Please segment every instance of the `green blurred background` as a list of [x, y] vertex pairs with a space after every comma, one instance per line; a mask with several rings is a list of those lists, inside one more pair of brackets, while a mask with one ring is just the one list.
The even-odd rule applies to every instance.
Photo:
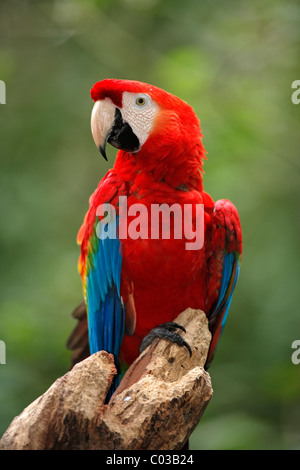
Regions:
[[205, 189], [214, 197], [231, 199], [239, 209], [244, 235], [244, 253], [240, 278], [222, 341], [210, 371], [215, 394], [190, 441], [191, 449], [300, 449], [300, 366], [291, 362], [291, 343], [300, 337], [299, 298], [299, 127], [300, 107], [291, 103], [291, 83], [300, 77], [299, 4], [290, 0], [254, 1], [250, 2], [227, 0], [120, 0], [0, 1], [0, 79], [5, 81], [7, 89], [7, 105], [0, 105], [0, 145], [1, 159], [0, 186], [1, 228], [0, 339], [5, 341], [7, 350], [6, 365], [0, 365], [0, 435], [4, 432], [13, 418], [50, 386], [55, 379], [66, 372], [69, 366], [69, 354], [64, 345], [75, 323], [69, 315], [82, 298], [81, 283], [77, 270], [78, 249], [76, 235], [88, 205], [88, 198], [114, 161], [115, 149], [109, 148], [109, 163], [104, 162], [97, 150], [90, 134], [90, 114], [93, 104], [88, 93], [94, 82], [109, 77], [141, 80], [166, 89], [191, 103], [201, 120], [208, 160], [205, 164]]

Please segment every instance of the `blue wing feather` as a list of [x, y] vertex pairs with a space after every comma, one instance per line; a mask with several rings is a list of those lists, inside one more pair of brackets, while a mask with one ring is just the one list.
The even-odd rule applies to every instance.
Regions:
[[222, 279], [217, 304], [209, 316], [209, 322], [212, 327], [212, 334], [213, 336], [210, 349], [207, 360], [206, 368], [208, 368], [213, 358], [219, 343], [219, 341], [226, 323], [232, 298], [235, 287], [238, 279], [240, 266], [239, 261], [239, 256], [235, 251], [230, 253], [225, 253], [223, 262]]
[[[95, 246], [92, 256], [92, 262], [87, 277], [86, 289], [87, 295], [89, 339], [90, 351], [92, 354], [98, 351], [103, 350], [113, 354], [117, 367], [119, 351], [123, 339], [125, 326], [124, 314], [124, 306], [120, 294], [122, 259], [120, 241], [118, 238], [106, 238], [102, 237], [105, 225], [99, 223], [99, 239]], [[110, 394], [114, 391], [111, 389]], [[117, 384], [115, 383], [113, 389]]]

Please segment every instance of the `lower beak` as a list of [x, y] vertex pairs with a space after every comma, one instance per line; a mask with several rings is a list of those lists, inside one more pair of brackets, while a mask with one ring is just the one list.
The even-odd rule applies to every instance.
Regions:
[[105, 151], [106, 143], [114, 124], [116, 107], [111, 101], [111, 100], [107, 98], [105, 99], [96, 101], [92, 111], [91, 118], [91, 129], [94, 141], [96, 145], [103, 157], [107, 160], [107, 157]]

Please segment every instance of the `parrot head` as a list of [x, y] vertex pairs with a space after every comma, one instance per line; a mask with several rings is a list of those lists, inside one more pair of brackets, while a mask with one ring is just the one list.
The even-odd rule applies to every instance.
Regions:
[[[202, 142], [202, 136], [199, 121], [191, 106], [177, 97], [157, 87], [137, 81], [127, 80], [105, 79], [95, 84], [91, 91], [91, 96], [95, 103], [91, 114], [91, 129], [94, 140], [103, 157], [107, 160], [105, 148], [107, 143], [132, 156], [143, 166], [151, 170], [158, 169], [159, 178], [165, 178], [167, 173], [174, 174], [180, 169], [187, 174], [190, 166], [195, 177], [195, 170], [199, 170], [197, 179], [201, 180], [202, 160], [205, 156], [205, 151]], [[182, 177], [177, 176], [175, 184], [185, 184]]]

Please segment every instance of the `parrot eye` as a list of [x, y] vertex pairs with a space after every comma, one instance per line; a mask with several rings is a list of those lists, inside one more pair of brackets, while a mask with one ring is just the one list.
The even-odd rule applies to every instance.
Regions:
[[139, 106], [143, 106], [146, 102], [145, 98], [141, 97], [140, 97], [136, 99], [136, 104]]
[[125, 122], [130, 126], [133, 133], [136, 137], [138, 141], [140, 149], [146, 141], [150, 133], [157, 113], [159, 109], [159, 107], [155, 101], [148, 94], [141, 91], [131, 92], [124, 91], [122, 95], [122, 103], [121, 116], [124, 122]]
[[143, 107], [148, 104], [149, 100], [149, 97], [145, 95], [139, 95], [135, 100], [135, 105], [138, 107]]

